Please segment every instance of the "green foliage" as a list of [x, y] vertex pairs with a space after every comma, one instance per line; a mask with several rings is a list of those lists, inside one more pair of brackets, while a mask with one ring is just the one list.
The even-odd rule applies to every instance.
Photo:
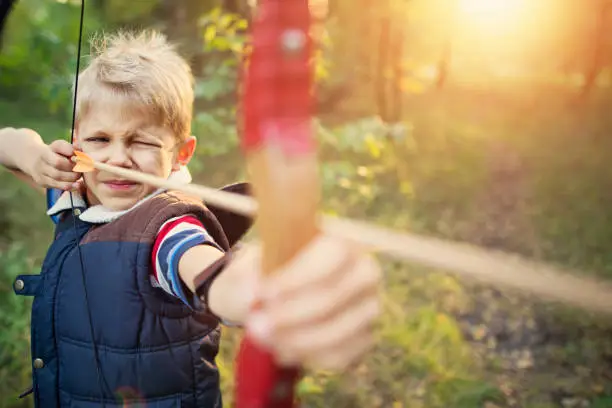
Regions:
[[[73, 2], [51, 2], [40, 0], [22, 0], [17, 3], [6, 28], [6, 36], [0, 56], [0, 85], [3, 95], [22, 100], [45, 112], [65, 115], [70, 112], [72, 88], [75, 73], [79, 28], [79, 19], [80, 5]], [[88, 18], [85, 22], [85, 35], [97, 27], [95, 18]]]
[[158, 0], [138, 1], [127, 2], [122, 0], [104, 0], [98, 9], [88, 8], [88, 11], [100, 11], [109, 25], [119, 27], [123, 24], [127, 24], [149, 18], [152, 12], [154, 12], [159, 5]]
[[21, 402], [17, 401], [17, 395], [28, 388], [31, 383], [30, 375], [31, 371], [30, 354], [29, 348], [30, 342], [29, 313], [31, 306], [31, 299], [14, 295], [12, 287], [15, 276], [22, 274], [30, 274], [36, 272], [28, 249], [23, 243], [16, 243], [7, 247], [0, 249], [0, 325], [2, 329], [0, 336], [0, 383], [0, 407], [12, 407], [27, 406], [26, 401]]
[[196, 109], [192, 127], [193, 132], [198, 138], [198, 154], [209, 156], [215, 156], [225, 154], [235, 149], [238, 142], [238, 136], [235, 125], [236, 106], [212, 106], [216, 100], [226, 98], [236, 92], [236, 71], [234, 59], [221, 60], [218, 64], [213, 63], [205, 68], [204, 76], [196, 81], [195, 90], [196, 97], [207, 102], [208, 109]]
[[223, 108], [219, 108], [209, 112], [201, 112], [197, 113], [194, 119], [194, 132], [198, 137], [198, 155], [207, 156], [216, 156], [228, 153], [236, 148], [238, 143], [238, 135], [236, 129], [225, 124], [233, 119], [234, 114], [231, 110]]
[[243, 54], [246, 41], [246, 31], [249, 23], [242, 17], [235, 14], [224, 12], [220, 7], [216, 7], [200, 18], [200, 24], [203, 28], [204, 32], [203, 36], [204, 42], [204, 51], [209, 52], [230, 51], [239, 57]]
[[202, 72], [197, 75], [198, 79], [195, 87], [196, 97], [209, 101], [214, 101], [232, 95], [236, 92], [239, 76], [239, 68], [244, 57], [246, 42], [245, 31], [248, 23], [244, 18], [234, 14], [224, 12], [221, 8], [217, 7], [201, 17], [199, 22], [202, 32], [202, 51], [208, 55], [207, 63]]
[[[203, 52], [207, 54], [207, 63], [203, 68], [202, 74], [197, 76], [195, 87], [196, 106], [193, 124], [193, 132], [199, 138], [198, 155], [209, 156], [219, 156], [224, 155], [236, 149], [238, 142], [238, 136], [235, 125], [237, 84], [239, 80], [239, 71], [245, 51], [247, 22], [243, 17], [223, 11], [220, 7], [216, 7], [201, 17], [199, 22], [202, 32]], [[195, 169], [201, 168], [201, 164], [197, 163]]]

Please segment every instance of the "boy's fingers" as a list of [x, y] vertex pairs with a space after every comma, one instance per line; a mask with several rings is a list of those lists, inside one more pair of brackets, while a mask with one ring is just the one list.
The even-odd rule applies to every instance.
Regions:
[[55, 169], [68, 172], [71, 172], [75, 164], [68, 158], [69, 156], [65, 157], [59, 153], [49, 150], [43, 157], [43, 161], [48, 165]]
[[74, 155], [74, 148], [72, 144], [64, 140], [56, 140], [49, 144], [51, 151], [64, 157], [69, 158]]
[[50, 188], [54, 188], [59, 189], [64, 191], [73, 189], [73, 187], [74, 183], [70, 182], [64, 182], [58, 181], [49, 177], [44, 177], [42, 183], [45, 187]]
[[319, 286], [326, 282], [330, 284], [339, 277], [341, 271], [348, 269], [353, 261], [354, 249], [343, 241], [321, 234], [286, 265], [264, 280], [261, 294], [264, 300], [270, 300], [280, 296], [290, 297], [292, 293], [314, 284]]
[[352, 308], [371, 297], [376, 297], [379, 289], [379, 278], [380, 274], [376, 263], [369, 257], [361, 257], [350, 271], [344, 272], [338, 281], [316, 287], [305, 288], [301, 291], [297, 291], [290, 296], [283, 295], [266, 303], [266, 308], [269, 312], [275, 330], [281, 330], [321, 322], [333, 318], [348, 308]]
[[289, 366], [302, 364], [314, 369], [321, 370], [343, 370], [353, 364], [367, 352], [373, 346], [373, 338], [369, 335], [362, 335], [351, 339], [340, 346], [332, 349], [320, 350], [313, 352], [306, 356], [301, 356], [288, 350], [280, 350], [275, 353], [276, 360], [281, 364]]
[[322, 370], [344, 370], [354, 364], [366, 353], [372, 348], [373, 342], [372, 338], [368, 336], [361, 336], [353, 339], [346, 345], [321, 353], [316, 353], [309, 359], [305, 362], [307, 366]]
[[[313, 287], [296, 293], [292, 297], [273, 302], [265, 302], [262, 309], [254, 313], [247, 321], [247, 329], [260, 344], [269, 346], [307, 348], [309, 343], [319, 346], [341, 343], [347, 339], [356, 335], [355, 331], [362, 327], [367, 327], [379, 314], [378, 298], [379, 292], [378, 267], [370, 258], [362, 258], [353, 271], [346, 273], [341, 281], [326, 289]], [[334, 335], [328, 336], [334, 330]], [[298, 335], [298, 339], [291, 338]]]
[[81, 176], [81, 174], [67, 171], [62, 171], [52, 167], [48, 167], [45, 172], [46, 176], [59, 182], [70, 182], [75, 183]]
[[48, 154], [42, 157], [45, 164], [55, 169], [68, 172], [71, 172], [75, 164], [69, 159], [61, 156], [52, 152], [48, 152]]
[[364, 337], [371, 337], [372, 324], [379, 315], [380, 307], [377, 297], [371, 297], [324, 324], [311, 326], [304, 329], [275, 333], [273, 341], [293, 354], [305, 359], [312, 355], [323, 353], [327, 350], [331, 353], [338, 349], [349, 347], [354, 339]]

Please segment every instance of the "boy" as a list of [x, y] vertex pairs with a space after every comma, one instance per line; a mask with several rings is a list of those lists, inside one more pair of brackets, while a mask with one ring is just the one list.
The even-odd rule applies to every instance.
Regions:
[[[73, 145], [61, 140], [46, 146], [32, 129], [0, 129], [0, 163], [41, 187], [73, 190], [73, 203], [67, 190], [47, 212], [60, 220], [40, 275], [19, 277], [14, 288], [18, 294], [34, 296], [32, 316], [32, 348], [35, 406], [54, 407], [95, 407], [134, 403], [135, 398], [117, 402], [117, 395], [129, 388], [151, 407], [220, 407], [219, 375], [215, 363], [219, 339], [219, 320], [244, 325], [256, 341], [269, 348], [282, 363], [300, 363], [314, 368], [343, 369], [365, 352], [371, 344], [371, 324], [379, 312], [377, 290], [380, 276], [377, 264], [346, 242], [320, 235], [276, 276], [258, 280], [259, 248], [252, 244], [235, 251], [217, 218], [198, 200], [177, 192], [161, 191], [102, 172], [79, 174], [72, 172]], [[191, 180], [185, 167], [193, 155], [197, 139], [189, 135], [193, 103], [193, 79], [188, 66], [159, 33], [106, 37], [91, 63], [79, 76], [74, 146], [99, 161], [187, 183]], [[207, 299], [203, 306], [194, 296], [194, 278], [209, 270]], [[248, 313], [255, 296], [263, 300], [265, 306], [253, 316]], [[212, 267], [230, 252], [235, 252], [220, 274]]]

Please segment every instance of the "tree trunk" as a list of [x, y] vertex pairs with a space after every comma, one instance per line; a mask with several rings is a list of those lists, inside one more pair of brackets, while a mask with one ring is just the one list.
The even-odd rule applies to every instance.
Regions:
[[391, 64], [392, 64], [393, 74], [391, 80], [391, 87], [392, 93], [391, 97], [392, 111], [391, 120], [394, 122], [400, 122], [403, 114], [403, 91], [402, 87], [403, 75], [403, 58], [404, 34], [400, 24], [396, 18], [395, 23], [393, 41]]
[[453, 36], [455, 33], [458, 14], [458, 0], [452, 0], [447, 16], [445, 36], [441, 55], [437, 65], [438, 70], [438, 74], [436, 82], [436, 89], [442, 89], [446, 84], [450, 74], [450, 67], [452, 58], [453, 44]]
[[383, 15], [380, 19], [378, 49], [378, 60], [376, 72], [376, 81], [374, 81], [376, 95], [377, 107], [378, 114], [385, 123], [389, 120], [389, 110], [387, 96], [388, 80], [387, 71], [388, 73], [390, 50], [390, 19], [388, 15]]
[[612, 2], [606, 0], [601, 4], [594, 41], [593, 42], [593, 51], [591, 61], [585, 74], [585, 82], [582, 91], [582, 96], [586, 97], [590, 94], [595, 85], [604, 63], [607, 28], [608, 24], [607, 23], [609, 12], [612, 7]]
[[449, 75], [449, 70], [450, 62], [452, 55], [452, 42], [450, 34], [446, 39], [443, 48], [442, 54], [438, 63], [436, 86], [437, 89], [442, 89], [446, 83]]

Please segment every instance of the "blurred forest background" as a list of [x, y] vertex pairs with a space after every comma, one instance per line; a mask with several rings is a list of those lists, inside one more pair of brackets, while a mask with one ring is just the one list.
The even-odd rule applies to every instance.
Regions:
[[[612, 32], [612, 0], [329, 0], [312, 2], [320, 51], [317, 56], [318, 107], [317, 132], [320, 142], [325, 211], [410, 231], [444, 237], [517, 253], [612, 279]], [[342, 375], [325, 372], [309, 372], [299, 386], [305, 407], [490, 408], [612, 407], [612, 320], [461, 280], [440, 272], [381, 259], [386, 275], [385, 313], [379, 324], [377, 346], [357, 368]], [[197, 182], [217, 186], [245, 178], [235, 126], [238, 69], [253, 4], [244, 0], [88, 0], [85, 13], [85, 35], [122, 28], [157, 28], [179, 44], [197, 76], [197, 100], [193, 132], [199, 139], [199, 152], [191, 167]], [[10, 17], [0, 56], [0, 126], [32, 127], [46, 139], [69, 138], [72, 84], [76, 62], [80, 1], [20, 0]], [[1, 170], [0, 209], [0, 407], [30, 407], [30, 399], [18, 400], [16, 396], [30, 385], [29, 324], [30, 302], [13, 295], [11, 284], [16, 273], [37, 273], [51, 236], [52, 224], [45, 213], [45, 199]], [[225, 329], [220, 361], [227, 404], [231, 406], [233, 354], [240, 333]]]

